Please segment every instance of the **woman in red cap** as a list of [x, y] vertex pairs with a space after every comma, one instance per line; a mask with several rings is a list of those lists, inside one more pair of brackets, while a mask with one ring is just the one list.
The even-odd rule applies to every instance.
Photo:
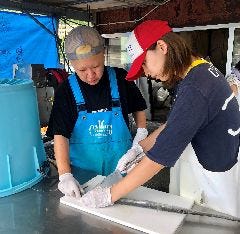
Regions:
[[223, 75], [211, 64], [192, 53], [190, 48], [182, 38], [173, 32], [165, 21], [155, 20], [149, 20], [138, 25], [131, 34], [128, 41], [127, 50], [132, 60], [132, 64], [127, 76], [126, 80], [134, 80], [138, 78], [144, 73], [154, 79], [162, 81], [166, 85], [175, 89], [174, 101], [167, 122], [139, 143], [137, 148], [129, 151], [120, 159], [117, 167], [120, 171], [130, 161], [136, 157], [139, 153], [144, 152], [145, 156], [124, 178], [110, 188], [104, 188], [98, 187], [82, 197], [82, 201], [85, 205], [93, 207], [104, 207], [110, 205], [151, 178], [164, 167], [173, 167], [180, 157], [184, 162], [179, 164], [183, 167], [181, 173], [185, 182], [184, 186], [180, 188], [179, 194], [183, 196], [187, 194], [197, 202], [213, 209], [233, 215], [239, 216], [238, 204], [240, 199], [238, 191], [238, 166], [237, 162], [239, 147], [240, 117], [238, 103], [227, 82]]

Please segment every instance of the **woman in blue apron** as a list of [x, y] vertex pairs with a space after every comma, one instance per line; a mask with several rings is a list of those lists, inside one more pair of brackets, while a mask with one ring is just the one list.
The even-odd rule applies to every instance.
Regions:
[[[72, 30], [68, 35], [65, 42], [65, 49], [66, 55], [75, 71], [59, 88], [56, 93], [54, 103], [50, 117], [47, 135], [54, 136], [54, 149], [59, 175], [58, 189], [66, 195], [79, 197], [83, 191], [77, 179], [77, 173], [73, 175], [73, 170], [77, 169], [79, 175], [82, 171], [87, 170], [100, 175], [108, 175], [114, 171], [119, 160], [131, 147], [147, 136], [146, 123], [146, 119], [144, 111], [146, 104], [140, 92], [134, 83], [125, 81], [126, 72], [122, 69], [108, 67], [104, 67], [104, 51], [103, 40], [97, 31], [91, 27], [83, 26], [79, 26]], [[128, 126], [128, 113], [132, 113], [138, 129], [133, 142]]]
[[[125, 154], [132, 144], [132, 141], [130, 132], [123, 117], [119, 97], [116, 76], [115, 72], [113, 68], [107, 67], [110, 82], [112, 101], [112, 106], [111, 110], [101, 111], [103, 112], [88, 113], [86, 109], [83, 109], [79, 111], [77, 120], [70, 139], [70, 160], [71, 164], [80, 168], [93, 171], [100, 175], [108, 175], [115, 170], [117, 163], [121, 156]], [[81, 90], [78, 85], [77, 79], [75, 73], [68, 78], [72, 89], [77, 105], [85, 106], [85, 102], [82, 95]]]

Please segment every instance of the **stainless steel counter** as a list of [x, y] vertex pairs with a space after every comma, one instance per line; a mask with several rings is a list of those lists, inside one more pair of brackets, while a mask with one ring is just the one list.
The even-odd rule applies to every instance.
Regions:
[[[57, 179], [48, 179], [46, 178], [32, 188], [16, 194], [6, 197], [0, 199], [0, 233], [3, 234], [50, 234], [73, 234], [78, 233], [101, 234], [138, 233], [142, 233], [95, 216], [81, 212], [73, 208], [70, 208], [62, 204], [60, 204], [59, 199], [62, 195], [57, 189]], [[202, 234], [207, 233], [216, 234], [235, 234], [240, 233], [240, 223], [213, 218], [188, 215], [183, 224], [179, 229], [178, 233], [185, 234]], [[91, 178], [93, 174], [89, 172], [85, 172], [81, 174], [81, 181], [84, 182]], [[195, 206], [196, 209], [206, 210], [199, 207]]]

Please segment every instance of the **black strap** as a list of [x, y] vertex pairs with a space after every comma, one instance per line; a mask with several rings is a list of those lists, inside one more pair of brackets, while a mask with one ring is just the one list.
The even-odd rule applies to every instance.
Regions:
[[84, 111], [88, 110], [87, 109], [85, 104], [77, 104], [77, 112]]
[[112, 102], [112, 107], [120, 107], [121, 105], [120, 100], [118, 99], [113, 99]]

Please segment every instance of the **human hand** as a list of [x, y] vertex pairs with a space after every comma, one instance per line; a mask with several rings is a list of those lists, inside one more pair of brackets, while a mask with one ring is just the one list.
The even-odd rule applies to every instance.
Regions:
[[138, 128], [135, 136], [133, 140], [133, 144], [132, 144], [133, 146], [139, 143], [139, 141], [140, 141], [146, 138], [148, 134], [148, 130], [145, 128]]
[[99, 186], [88, 192], [80, 198], [80, 202], [84, 205], [91, 208], [101, 208], [109, 206], [113, 204], [111, 200], [111, 195], [110, 188], [103, 188]]
[[[119, 170], [121, 172], [126, 172], [126, 166], [128, 163], [133, 161], [139, 154], [143, 152], [143, 151], [142, 147], [138, 144], [135, 144], [132, 148], [127, 151], [128, 152], [124, 154], [119, 160], [117, 165], [116, 170]], [[133, 168], [132, 166], [131, 169]]]
[[83, 189], [80, 185], [78, 181], [75, 179], [71, 173], [66, 173], [59, 176], [59, 178], [58, 189], [64, 194], [68, 196], [74, 197], [78, 198], [85, 193]]

